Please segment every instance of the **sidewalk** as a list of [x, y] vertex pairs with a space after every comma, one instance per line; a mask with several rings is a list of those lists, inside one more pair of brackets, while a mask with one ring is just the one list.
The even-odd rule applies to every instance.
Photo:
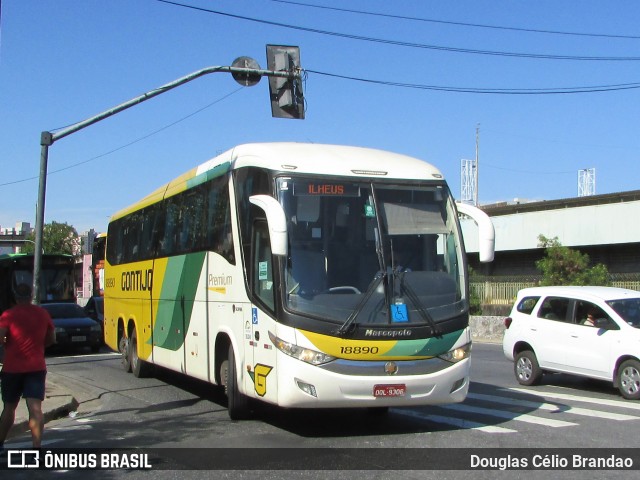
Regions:
[[[78, 402], [68, 390], [51, 381], [48, 376], [47, 380], [45, 394], [45, 399], [42, 403], [45, 424], [52, 420], [63, 417], [76, 410], [78, 406]], [[30, 433], [28, 422], [29, 422], [29, 415], [25, 400], [21, 399], [18, 407], [16, 411], [16, 416], [14, 424], [8, 435], [8, 439], [24, 433]]]

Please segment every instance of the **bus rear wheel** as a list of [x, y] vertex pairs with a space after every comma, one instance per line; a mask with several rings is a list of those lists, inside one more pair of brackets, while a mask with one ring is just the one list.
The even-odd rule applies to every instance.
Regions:
[[118, 349], [121, 354], [121, 361], [124, 371], [128, 373], [131, 372], [131, 366], [129, 352], [129, 340], [123, 332], [120, 338], [118, 345]]
[[151, 368], [150, 364], [140, 359], [138, 354], [137, 341], [137, 335], [135, 327], [131, 333], [131, 338], [129, 342], [129, 362], [131, 366], [131, 369], [135, 377], [139, 378], [143, 378], [149, 376]]
[[229, 346], [228, 356], [227, 361], [222, 363], [221, 374], [225, 387], [225, 392], [227, 397], [229, 417], [233, 420], [240, 420], [248, 418], [250, 413], [249, 404], [249, 398], [240, 392], [238, 388], [238, 378], [233, 347]]

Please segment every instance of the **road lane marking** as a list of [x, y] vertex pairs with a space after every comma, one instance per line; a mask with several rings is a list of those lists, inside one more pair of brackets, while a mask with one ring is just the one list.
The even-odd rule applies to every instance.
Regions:
[[70, 359], [88, 359], [95, 360], [96, 357], [103, 357], [122, 356], [122, 353], [118, 352], [112, 352], [101, 352], [81, 354], [71, 355], [48, 355], [47, 359], [63, 360]]
[[85, 424], [78, 424], [80, 425], [75, 425], [60, 427], [53, 427], [47, 428], [47, 430], [62, 431], [84, 430], [89, 430], [93, 428], [91, 425]]

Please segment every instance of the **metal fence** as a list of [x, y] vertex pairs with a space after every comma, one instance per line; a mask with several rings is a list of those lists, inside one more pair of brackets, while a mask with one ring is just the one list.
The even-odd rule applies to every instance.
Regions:
[[471, 282], [470, 287], [471, 293], [480, 299], [481, 304], [486, 305], [511, 305], [515, 300], [518, 290], [525, 288], [535, 286], [539, 283], [535, 282], [497, 282], [485, 281], [483, 282]]
[[[518, 291], [523, 288], [532, 287], [539, 285], [539, 281], [535, 280], [519, 281], [496, 281], [486, 280], [484, 281], [474, 281], [470, 282], [471, 293], [480, 299], [481, 304], [486, 305], [512, 305], [515, 300]], [[611, 287], [617, 287], [640, 291], [640, 280], [617, 280], [613, 279], [611, 283]]]

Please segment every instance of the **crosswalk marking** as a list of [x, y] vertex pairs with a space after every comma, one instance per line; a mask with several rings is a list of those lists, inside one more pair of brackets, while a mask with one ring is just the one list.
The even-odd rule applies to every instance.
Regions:
[[468, 398], [520, 407], [531, 408], [560, 413], [568, 413], [577, 415], [621, 421], [640, 420], [639, 416], [628, 415], [598, 410], [586, 409], [562, 404], [544, 403], [513, 398], [490, 395], [469, 393]]
[[[579, 425], [570, 421], [555, 419], [551, 419], [536, 415], [537, 412], [548, 412], [556, 414], [567, 414], [567, 418], [572, 415], [619, 421], [631, 421], [640, 420], [640, 415], [617, 413], [594, 408], [585, 408], [568, 404], [568, 402], [594, 404], [600, 406], [634, 410], [640, 410], [639, 403], [588, 397], [540, 390], [530, 390], [523, 388], [500, 388], [498, 391], [507, 395], [494, 395], [470, 392], [467, 397], [467, 401], [460, 404], [440, 405], [435, 408], [451, 411], [451, 415], [438, 415], [419, 410], [394, 409], [394, 413], [433, 422], [486, 433], [517, 433], [517, 430], [499, 426], [482, 423], [476, 420], [468, 420], [455, 414], [474, 414], [557, 428]], [[494, 408], [481, 407], [472, 402], [489, 402], [498, 405]], [[531, 399], [512, 397], [509, 393], [524, 393], [529, 395]], [[527, 413], [518, 413], [517, 408], [526, 408], [532, 410]], [[553, 401], [545, 401], [549, 399], [558, 400], [563, 402]], [[506, 407], [515, 407], [512, 412]]]
[[461, 412], [478, 414], [511, 420], [535, 424], [556, 428], [563, 427], [574, 426], [579, 425], [575, 423], [553, 419], [548, 419], [543, 417], [539, 417], [529, 414], [522, 414], [515, 412], [471, 406], [473, 405], [461, 404], [454, 404], [450, 405], [443, 405], [442, 408]]
[[516, 433], [516, 430], [503, 427], [488, 425], [456, 417], [449, 417], [438, 415], [428, 414], [413, 410], [403, 410], [395, 409], [394, 412], [401, 415], [431, 421], [435, 423], [451, 425], [460, 428], [477, 430], [489, 433]]
[[502, 388], [501, 391], [512, 392], [517, 392], [547, 398], [554, 398], [562, 400], [575, 401], [586, 403], [592, 403], [596, 404], [635, 410], [640, 410], [640, 404], [636, 402], [630, 401], [611, 400], [605, 399], [585, 397], [575, 395], [533, 390], [521, 388]]

